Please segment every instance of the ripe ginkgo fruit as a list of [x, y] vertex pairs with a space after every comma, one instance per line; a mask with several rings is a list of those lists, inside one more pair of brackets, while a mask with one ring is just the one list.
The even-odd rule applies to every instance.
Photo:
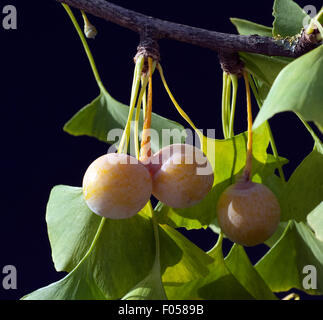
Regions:
[[226, 236], [232, 241], [245, 246], [252, 246], [263, 243], [273, 235], [278, 226], [280, 219], [280, 207], [276, 197], [272, 191], [262, 184], [256, 183], [249, 181], [243, 181], [230, 186], [222, 193], [217, 205], [217, 213], [219, 225]]
[[95, 214], [112, 219], [122, 219], [129, 218], [140, 211], [150, 199], [152, 190], [152, 179], [150, 174], [146, 167], [136, 159], [126, 154], [110, 153], [102, 156], [95, 160], [88, 168], [83, 179], [83, 195], [88, 206]]
[[186, 208], [194, 205], [201, 201], [209, 192], [213, 186], [214, 177], [212, 168], [208, 160], [201, 150], [189, 144], [175, 144], [165, 147], [152, 156], [149, 168], [153, 178], [153, 194], [158, 200], [167, 205], [174, 208]]

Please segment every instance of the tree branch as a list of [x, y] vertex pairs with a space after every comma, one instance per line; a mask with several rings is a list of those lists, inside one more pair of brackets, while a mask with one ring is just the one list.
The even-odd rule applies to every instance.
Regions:
[[219, 52], [223, 51], [228, 52], [247, 52], [273, 56], [297, 57], [314, 48], [317, 46], [316, 38], [312, 37], [300, 37], [299, 43], [291, 43], [287, 40], [278, 40], [273, 38], [255, 35], [246, 36], [233, 34], [222, 33], [170, 22], [147, 16], [121, 7], [104, 0], [55, 0], [59, 2], [63, 2], [77, 9], [83, 10], [88, 13], [129, 29], [139, 34], [142, 38], [147, 36], [154, 40], [164, 39], [170, 39], [210, 49]]

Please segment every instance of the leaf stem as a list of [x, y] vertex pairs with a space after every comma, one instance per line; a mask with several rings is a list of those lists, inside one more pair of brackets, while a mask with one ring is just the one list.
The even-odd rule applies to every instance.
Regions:
[[[310, 34], [314, 32], [314, 27], [316, 24], [316, 23], [320, 24], [318, 20], [322, 17], [323, 13], [323, 7], [322, 7], [318, 14], [312, 19], [311, 18], [311, 22], [306, 31], [307, 34]], [[323, 33], [322, 35], [320, 28], [318, 27], [322, 37], [323, 37]]]
[[234, 135], [234, 122], [236, 106], [237, 97], [238, 85], [238, 78], [236, 75], [232, 74], [230, 75], [231, 79], [233, 92], [231, 104], [231, 114], [229, 128], [229, 136], [231, 139]]
[[225, 105], [226, 113], [226, 126], [227, 138], [230, 138], [230, 127], [231, 109], [231, 78], [230, 74], [228, 74], [227, 81], [227, 88]]
[[[270, 144], [273, 152], [273, 154], [278, 165], [278, 169], [279, 175], [283, 183], [286, 183], [286, 179], [285, 176], [279, 156], [277, 148], [273, 134], [270, 126], [268, 121], [266, 121], [266, 125], [269, 135]], [[250, 74], [248, 76], [250, 85], [251, 85], [252, 90], [258, 105], [259, 109], [261, 109], [262, 105], [262, 103], [258, 94], [258, 92], [254, 82]]]
[[137, 103], [136, 109], [135, 120], [134, 131], [134, 135], [135, 153], [137, 158], [139, 159], [140, 154], [139, 141], [139, 122], [141, 107], [145, 95], [148, 82], [148, 78], [146, 75], [142, 75], [141, 80], [141, 88]]
[[152, 83], [153, 67], [154, 69], [153, 63], [153, 59], [150, 57], [148, 57], [148, 93], [147, 106], [146, 111], [144, 116], [144, 120], [142, 136], [140, 160], [143, 161], [147, 161], [151, 156], [151, 140], [150, 142], [151, 136], [150, 132], [151, 128], [152, 106], [152, 97], [153, 93], [152, 88]]
[[119, 148], [118, 152], [122, 152], [127, 153], [129, 140], [131, 131], [131, 122], [136, 103], [137, 98], [140, 84], [140, 81], [144, 63], [144, 57], [140, 55], [136, 61], [136, 62], [131, 92], [131, 95], [129, 111], [127, 122], [121, 139]]
[[182, 117], [197, 133], [197, 134], [201, 135], [201, 133], [198, 128], [197, 128], [189, 117], [185, 112], [179, 105], [172, 94], [168, 86], [165, 78], [164, 75], [162, 67], [159, 63], [157, 67], [158, 68], [163, 84], [170, 98], [178, 112]]
[[225, 72], [223, 72], [223, 78], [222, 83], [223, 81], [222, 90], [222, 126], [224, 139], [228, 138], [227, 123], [227, 114], [226, 101], [228, 88], [227, 85], [228, 74]]
[[[144, 121], [147, 108], [147, 88], [144, 92], [142, 100], [142, 104], [143, 116], [143, 121]], [[148, 78], [147, 80], [147, 85], [148, 83]], [[143, 86], [143, 83], [142, 84]]]
[[82, 32], [81, 28], [76, 19], [72, 11], [69, 6], [63, 3], [62, 4], [62, 5], [66, 11], [70, 18], [79, 36], [88, 59], [93, 73], [96, 81], [101, 90], [105, 90], [105, 89], [100, 76], [97, 68], [92, 54], [85, 37], [83, 32]]
[[247, 102], [247, 112], [248, 132], [247, 150], [246, 161], [246, 165], [244, 171], [244, 177], [248, 180], [250, 180], [252, 169], [252, 144], [253, 140], [252, 123], [252, 113], [251, 96], [249, 82], [248, 75], [246, 71], [244, 71], [243, 74], [244, 79], [245, 83]]

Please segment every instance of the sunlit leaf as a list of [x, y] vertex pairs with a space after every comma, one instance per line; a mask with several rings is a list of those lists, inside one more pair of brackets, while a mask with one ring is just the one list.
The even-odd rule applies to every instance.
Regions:
[[278, 113], [286, 111], [291, 111], [298, 112], [306, 121], [314, 121], [319, 127], [323, 127], [323, 114], [322, 110], [323, 92], [322, 88], [323, 78], [323, 46], [321, 46], [302, 56], [291, 63], [282, 70], [276, 79], [261, 109], [256, 118], [254, 125], [254, 129], [258, 127], [265, 121]]
[[308, 225], [312, 228], [315, 233], [317, 239], [318, 239], [321, 241], [323, 241], [323, 202], [321, 202], [311, 213], [307, 215], [307, 221]]
[[274, 246], [278, 240], [279, 240], [286, 229], [288, 222], [284, 221], [281, 221], [278, 226], [275, 232], [269, 239], [265, 241], [265, 244], [270, 247]]
[[297, 221], [306, 221], [306, 217], [316, 206], [320, 204], [323, 199], [323, 148], [317, 143], [314, 149], [302, 162], [292, 175], [289, 180], [279, 198], [282, 209], [281, 221], [286, 221], [293, 219]]
[[121, 300], [165, 300], [167, 299], [165, 291], [161, 280], [160, 267], [159, 257], [155, 258], [155, 262], [151, 271], [146, 278], [141, 281], [124, 296]]
[[151, 273], [143, 280], [138, 284], [129, 292], [121, 299], [123, 300], [166, 300], [167, 298], [162, 284], [159, 278], [160, 278], [160, 274], [153, 269]]
[[[323, 242], [317, 239], [312, 231], [303, 223], [298, 223], [291, 220], [284, 233], [279, 240], [257, 264], [256, 269], [266, 282], [273, 292], [277, 292], [286, 291], [295, 288], [305, 291], [310, 294], [323, 294], [323, 283], [319, 280], [323, 278]], [[303, 281], [306, 275], [303, 271], [304, 267], [309, 265], [314, 266], [317, 272], [317, 289], [312, 288], [304, 289]]]
[[245, 300], [250, 299], [254, 299], [244, 287], [239, 283], [226, 266], [222, 253], [222, 246], [219, 242], [216, 247], [212, 251], [211, 255], [215, 262], [209, 265], [209, 273], [204, 277], [198, 278], [189, 282], [181, 284], [179, 283], [164, 282], [164, 286], [169, 299], [183, 300], [192, 299], [223, 300], [232, 299], [241, 299]]
[[160, 225], [160, 254], [162, 273], [162, 278], [163, 282], [170, 282], [174, 284], [184, 283], [201, 277], [205, 277], [209, 273], [208, 265], [212, 263], [212, 259], [203, 251], [175, 229], [167, 225]]
[[230, 271], [240, 283], [254, 298], [262, 300], [272, 300], [276, 299], [276, 297], [255, 269], [251, 263], [243, 247], [239, 245], [234, 244], [231, 250], [225, 260], [226, 265]]

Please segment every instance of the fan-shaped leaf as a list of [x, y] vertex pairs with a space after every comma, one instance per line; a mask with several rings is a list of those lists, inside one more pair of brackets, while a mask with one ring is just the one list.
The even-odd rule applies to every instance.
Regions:
[[230, 18], [230, 21], [234, 24], [237, 29], [238, 33], [242, 35], [258, 35], [272, 37], [272, 28], [262, 25], [246, 20], [237, 18]]
[[323, 241], [323, 202], [321, 202], [307, 217], [307, 222], [309, 225], [314, 231], [317, 239], [318, 239], [321, 241]]
[[[298, 223], [294, 221], [290, 221], [284, 233], [279, 240], [257, 264], [256, 269], [266, 282], [273, 292], [286, 291], [295, 288], [305, 291], [310, 294], [323, 294], [323, 284], [321, 280], [323, 277], [323, 242], [318, 240], [310, 229], [303, 223]], [[317, 283], [312, 284], [317, 288], [304, 288], [303, 281], [306, 275], [303, 271], [305, 267], [310, 265], [315, 267], [317, 274]]]
[[323, 199], [323, 147], [317, 142], [314, 149], [302, 162], [292, 175], [289, 180], [279, 198], [282, 209], [281, 221], [287, 221], [293, 219], [299, 222], [301, 221], [305, 222], [307, 216]]
[[206, 299], [210, 300], [215, 299], [223, 300], [232, 299], [253, 299], [252, 295], [239, 283], [226, 266], [222, 253], [222, 243], [218, 242], [214, 249], [211, 250], [210, 256], [214, 259], [213, 263], [209, 265], [209, 274], [204, 277], [199, 278], [183, 284], [164, 282], [164, 286], [169, 299], [177, 299], [181, 300], [194, 299]]
[[[106, 220], [91, 252], [87, 253], [100, 224], [101, 218], [92, 213], [88, 208], [83, 198], [82, 189], [68, 186], [57, 186], [52, 190], [48, 205], [47, 220], [53, 259], [58, 270], [64, 270], [70, 272], [66, 277], [57, 282], [28, 295], [28, 299], [81, 299], [96, 298], [119, 299], [127, 294], [134, 288], [142, 287], [149, 280], [155, 279], [156, 275], [151, 273], [155, 258], [155, 240], [151, 218], [145, 208], [135, 216], [129, 219], [119, 220]], [[184, 282], [206, 275], [208, 271], [207, 265], [212, 262], [211, 258], [187, 239], [170, 227], [164, 226], [159, 228], [160, 242], [160, 273], [164, 279], [174, 282], [179, 281]], [[153, 282], [148, 282], [151, 286], [149, 290], [152, 290]]]
[[256, 118], [254, 125], [254, 129], [260, 126], [262, 123], [278, 113], [286, 111], [291, 111], [298, 112], [306, 121], [314, 121], [319, 127], [323, 127], [323, 114], [322, 110], [323, 92], [322, 88], [323, 78], [323, 45], [308, 53], [292, 62], [282, 70], [276, 79], [261, 109]]
[[[89, 104], [84, 107], [77, 113], [65, 124], [64, 129], [67, 132], [73, 135], [78, 136], [85, 135], [97, 138], [101, 141], [117, 145], [116, 138], [112, 130], [118, 129], [123, 130], [127, 122], [129, 107], [115, 100], [105, 89], [101, 89], [100, 95]], [[174, 141], [179, 143], [185, 139], [185, 134], [184, 127], [177, 123], [153, 113], [151, 127], [157, 131], [158, 135], [152, 134], [151, 143], [152, 151], [156, 152], [166, 144], [173, 144], [172, 139], [170, 142], [162, 140], [162, 130], [170, 130], [170, 134], [174, 130], [179, 133], [176, 137], [181, 141]], [[141, 134], [143, 125], [142, 114], [142, 110], [139, 125], [139, 134]], [[134, 154], [134, 147], [130, 148], [131, 154]], [[131, 138], [129, 143], [133, 144], [133, 139]], [[131, 136], [133, 136], [133, 127], [132, 129]], [[110, 136], [107, 135], [111, 132]]]
[[273, 10], [273, 14], [275, 18], [273, 25], [273, 35], [276, 37], [285, 37], [292, 36], [296, 35], [300, 33], [303, 27], [303, 21], [307, 15], [297, 3], [291, 0], [275, 0]]

